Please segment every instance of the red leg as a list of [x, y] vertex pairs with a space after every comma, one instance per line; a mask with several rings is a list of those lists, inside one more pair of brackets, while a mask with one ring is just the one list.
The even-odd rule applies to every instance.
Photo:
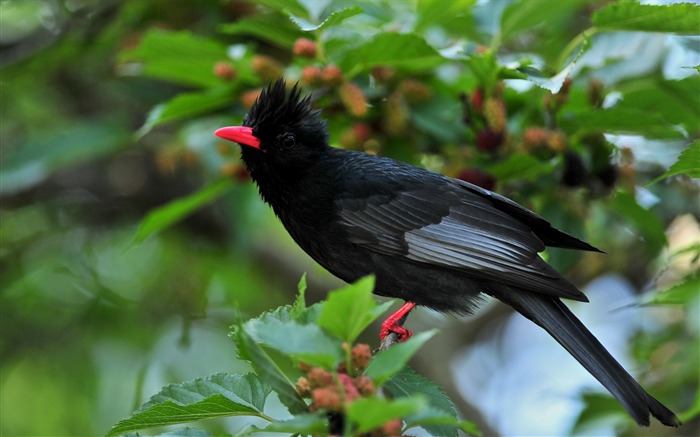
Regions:
[[402, 326], [403, 323], [412, 309], [414, 308], [416, 304], [412, 302], [406, 302], [403, 306], [390, 316], [382, 323], [380, 333], [380, 341], [383, 341], [388, 334], [394, 332], [398, 337], [398, 341], [401, 342], [408, 340], [412, 336], [412, 332]]

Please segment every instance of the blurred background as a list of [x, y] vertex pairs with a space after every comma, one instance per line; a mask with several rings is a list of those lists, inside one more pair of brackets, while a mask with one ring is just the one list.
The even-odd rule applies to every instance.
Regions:
[[[211, 133], [220, 126], [239, 124], [263, 85], [281, 76], [303, 83], [330, 122], [332, 145], [390, 156], [498, 191], [538, 212], [555, 225], [602, 248], [606, 255], [549, 250], [544, 256], [590, 296], [591, 304], [571, 304], [574, 311], [651, 393], [687, 419], [679, 430], [637, 428], [599, 385], [547, 335], [503, 305], [488, 301], [474, 317], [457, 318], [419, 309], [407, 323], [412, 330], [441, 327], [441, 334], [417, 355], [412, 367], [445, 387], [464, 419], [475, 421], [486, 435], [698, 435], [700, 209], [698, 180], [680, 174], [661, 178], [685, 151], [696, 151], [700, 132], [700, 44], [691, 11], [670, 22], [662, 15], [645, 30], [600, 10], [616, 4], [606, 0], [457, 1], [203, 0], [4, 0], [0, 2], [0, 154], [0, 330], [0, 435], [101, 435], [167, 384], [219, 372], [244, 369], [226, 332], [238, 313], [243, 319], [293, 301], [301, 275], [307, 271], [311, 302], [341, 284], [298, 249], [259, 197], [240, 162], [236, 145], [221, 143]], [[235, 432], [235, 424], [201, 423], [214, 432]], [[694, 171], [689, 152], [676, 174]], [[363, 339], [376, 347], [376, 326]]]

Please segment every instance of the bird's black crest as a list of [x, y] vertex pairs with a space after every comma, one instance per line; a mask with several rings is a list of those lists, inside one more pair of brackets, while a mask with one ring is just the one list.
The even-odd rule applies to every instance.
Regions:
[[281, 128], [294, 128], [311, 129], [316, 128], [320, 131], [325, 131], [325, 124], [320, 118], [320, 110], [313, 109], [311, 103], [311, 94], [302, 98], [302, 90], [297, 83], [287, 92], [285, 79], [281, 78], [275, 82], [268, 85], [259, 96], [245, 118], [243, 125], [251, 127], [262, 132], [274, 127]]

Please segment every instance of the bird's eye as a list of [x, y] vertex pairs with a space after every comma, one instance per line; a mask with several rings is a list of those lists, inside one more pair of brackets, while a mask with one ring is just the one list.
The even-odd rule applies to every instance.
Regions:
[[282, 137], [281, 142], [282, 147], [286, 148], [290, 148], [294, 146], [296, 143], [296, 139], [294, 135], [290, 133], [286, 134]]

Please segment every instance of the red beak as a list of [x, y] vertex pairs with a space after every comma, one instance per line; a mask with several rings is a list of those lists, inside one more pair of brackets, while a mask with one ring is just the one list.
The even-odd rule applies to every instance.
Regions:
[[260, 140], [255, 136], [254, 136], [252, 128], [240, 126], [231, 126], [217, 129], [213, 134], [219, 137], [231, 141], [236, 142], [242, 145], [249, 146], [255, 148], [260, 149]]

